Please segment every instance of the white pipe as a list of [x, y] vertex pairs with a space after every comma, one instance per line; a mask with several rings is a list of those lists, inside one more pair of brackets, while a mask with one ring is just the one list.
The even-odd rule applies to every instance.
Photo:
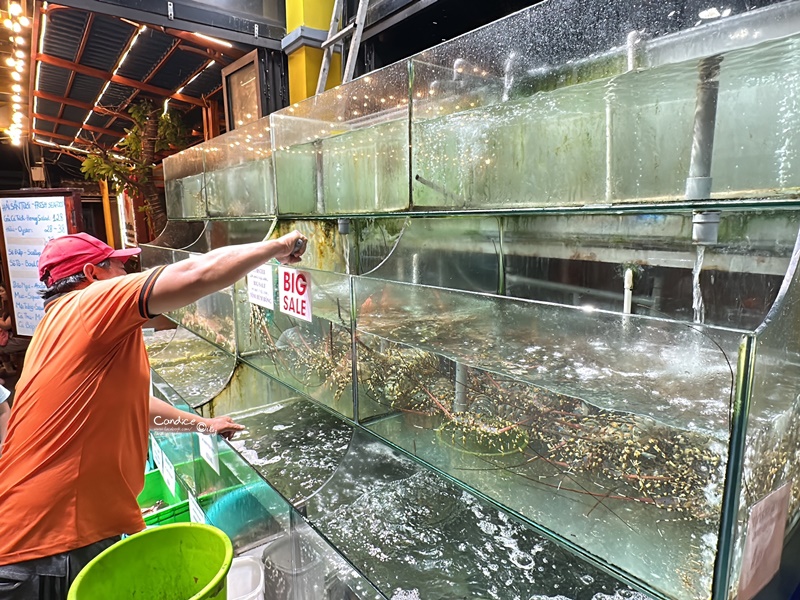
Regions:
[[624, 287], [623, 310], [623, 314], [631, 314], [632, 308], [632, 304], [633, 284], [634, 276], [632, 268], [627, 268], [624, 277]]

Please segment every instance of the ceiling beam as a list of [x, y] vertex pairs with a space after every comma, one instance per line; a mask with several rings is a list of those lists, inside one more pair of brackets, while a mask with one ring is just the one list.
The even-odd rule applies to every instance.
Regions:
[[197, 54], [198, 54], [210, 60], [214, 60], [215, 61], [223, 66], [227, 66], [230, 62], [229, 60], [219, 53], [209, 49], [205, 50], [188, 44], [180, 44], [180, 50]]
[[64, 140], [72, 142], [77, 142], [86, 145], [92, 145], [92, 142], [78, 138], [77, 139], [71, 136], [67, 136], [62, 134], [55, 133], [37, 129], [31, 129], [31, 134], [38, 135], [44, 137], [52, 137], [52, 138]]
[[231, 57], [234, 61], [244, 56], [248, 52], [229, 45], [224, 40], [216, 41], [207, 37], [203, 38], [194, 33], [171, 28], [167, 28], [161, 27], [162, 31], [167, 34], [188, 42], [199, 49], [208, 49], [225, 56]]
[[129, 78], [118, 75], [114, 75], [105, 71], [89, 67], [46, 54], [37, 54], [37, 61], [54, 66], [77, 72], [104, 81], [108, 81], [143, 91], [153, 95], [171, 99], [201, 107], [205, 104], [202, 99], [176, 93], [171, 90], [166, 89], [139, 82]]
[[113, 136], [117, 140], [126, 135], [125, 132], [121, 132], [95, 126], [73, 122], [62, 118], [35, 113], [34, 112], [33, 117], [40, 120], [59, 124], [89, 131], [103, 135]]
[[133, 123], [132, 117], [130, 115], [99, 106], [94, 105], [76, 100], [51, 94], [37, 90], [33, 92], [34, 96], [50, 101], [64, 104], [87, 110], [93, 111], [101, 115], [108, 116], [112, 116], [118, 119], [124, 119]]

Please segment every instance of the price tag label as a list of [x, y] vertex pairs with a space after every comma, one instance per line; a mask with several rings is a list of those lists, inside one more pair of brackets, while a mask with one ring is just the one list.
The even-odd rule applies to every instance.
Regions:
[[162, 454], [163, 457], [162, 462], [162, 467], [161, 469], [163, 478], [169, 490], [174, 494], [175, 492], [176, 476], [174, 467], [170, 461], [166, 456]]
[[220, 474], [219, 460], [218, 439], [216, 434], [203, 434], [198, 434], [199, 440], [199, 447], [201, 456], [212, 468], [217, 474]]
[[204, 512], [196, 498], [191, 493], [188, 495], [190, 518], [191, 522], [205, 524], [206, 522], [206, 516]]
[[311, 278], [309, 273], [280, 266], [278, 271], [279, 279], [279, 310], [284, 313], [309, 322], [313, 321], [311, 302]]
[[271, 265], [262, 265], [249, 273], [247, 277], [248, 295], [249, 302], [263, 307], [272, 310], [274, 309], [273, 270]]
[[788, 482], [759, 501], [751, 507], [744, 548], [744, 555], [739, 583], [739, 598], [746, 600], [753, 598], [774, 576], [780, 569], [785, 529], [791, 494], [791, 484]]
[[162, 470], [163, 460], [163, 453], [158, 444], [156, 440], [151, 435], [151, 450], [153, 458], [154, 463], [158, 469]]

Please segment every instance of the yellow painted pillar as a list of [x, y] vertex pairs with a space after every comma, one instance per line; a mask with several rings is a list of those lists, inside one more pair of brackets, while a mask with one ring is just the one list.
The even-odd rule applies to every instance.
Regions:
[[115, 247], [115, 240], [112, 215], [111, 212], [108, 184], [106, 180], [102, 179], [99, 182], [99, 186], [101, 191], [106, 235], [108, 245], [114, 248]]
[[[288, 57], [289, 99], [292, 104], [315, 95], [323, 53], [321, 45], [327, 38], [328, 30], [332, 16], [333, 0], [286, 0], [287, 35], [282, 41], [282, 47]], [[334, 52], [325, 89], [333, 87], [341, 82], [341, 55]]]

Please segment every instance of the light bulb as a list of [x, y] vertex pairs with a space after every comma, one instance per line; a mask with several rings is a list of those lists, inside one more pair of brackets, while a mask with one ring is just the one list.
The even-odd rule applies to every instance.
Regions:
[[21, 14], [22, 12], [22, 8], [20, 4], [15, 2], [9, 5], [9, 13], [13, 16], [17, 16]]
[[5, 28], [10, 29], [14, 28], [13, 27], [13, 22], [9, 19], [7, 18], [3, 20], [3, 24]]
[[19, 82], [20, 80], [21, 82], [21, 76], [19, 72], [15, 71], [14, 70], [11, 74], [12, 79]]
[[14, 112], [12, 116], [12, 121], [16, 123], [21, 123], [23, 117], [22, 113], [18, 112]]
[[16, 62], [14, 58], [10, 57], [8, 57], [5, 62], [8, 66], [12, 67], [16, 65]]
[[21, 109], [21, 105], [18, 103], [13, 103], [12, 105], [12, 109], [16, 111], [18, 111]]
[[15, 72], [16, 71], [21, 73], [24, 69], [24, 62], [23, 64], [20, 60], [20, 63], [16, 64], [15, 68]]
[[19, 19], [19, 23], [24, 27], [29, 27], [30, 25], [30, 20], [29, 18], [25, 16], [21, 16]]
[[14, 53], [17, 58], [23, 59], [25, 58], [25, 54], [24, 51], [18, 49]]
[[23, 45], [25, 44], [25, 40], [23, 37], [19, 36], [18, 35], [15, 39], [14, 37], [14, 42], [18, 45]]
[[12, 85], [12, 91], [18, 94], [21, 93], [22, 89], [21, 85], [16, 83]]
[[19, 22], [14, 22], [12, 28], [15, 33], [20, 33], [22, 29], [22, 27]]
[[11, 95], [13, 96], [11, 98], [13, 102], [21, 102], [22, 100], [21, 96], [17, 95]]

